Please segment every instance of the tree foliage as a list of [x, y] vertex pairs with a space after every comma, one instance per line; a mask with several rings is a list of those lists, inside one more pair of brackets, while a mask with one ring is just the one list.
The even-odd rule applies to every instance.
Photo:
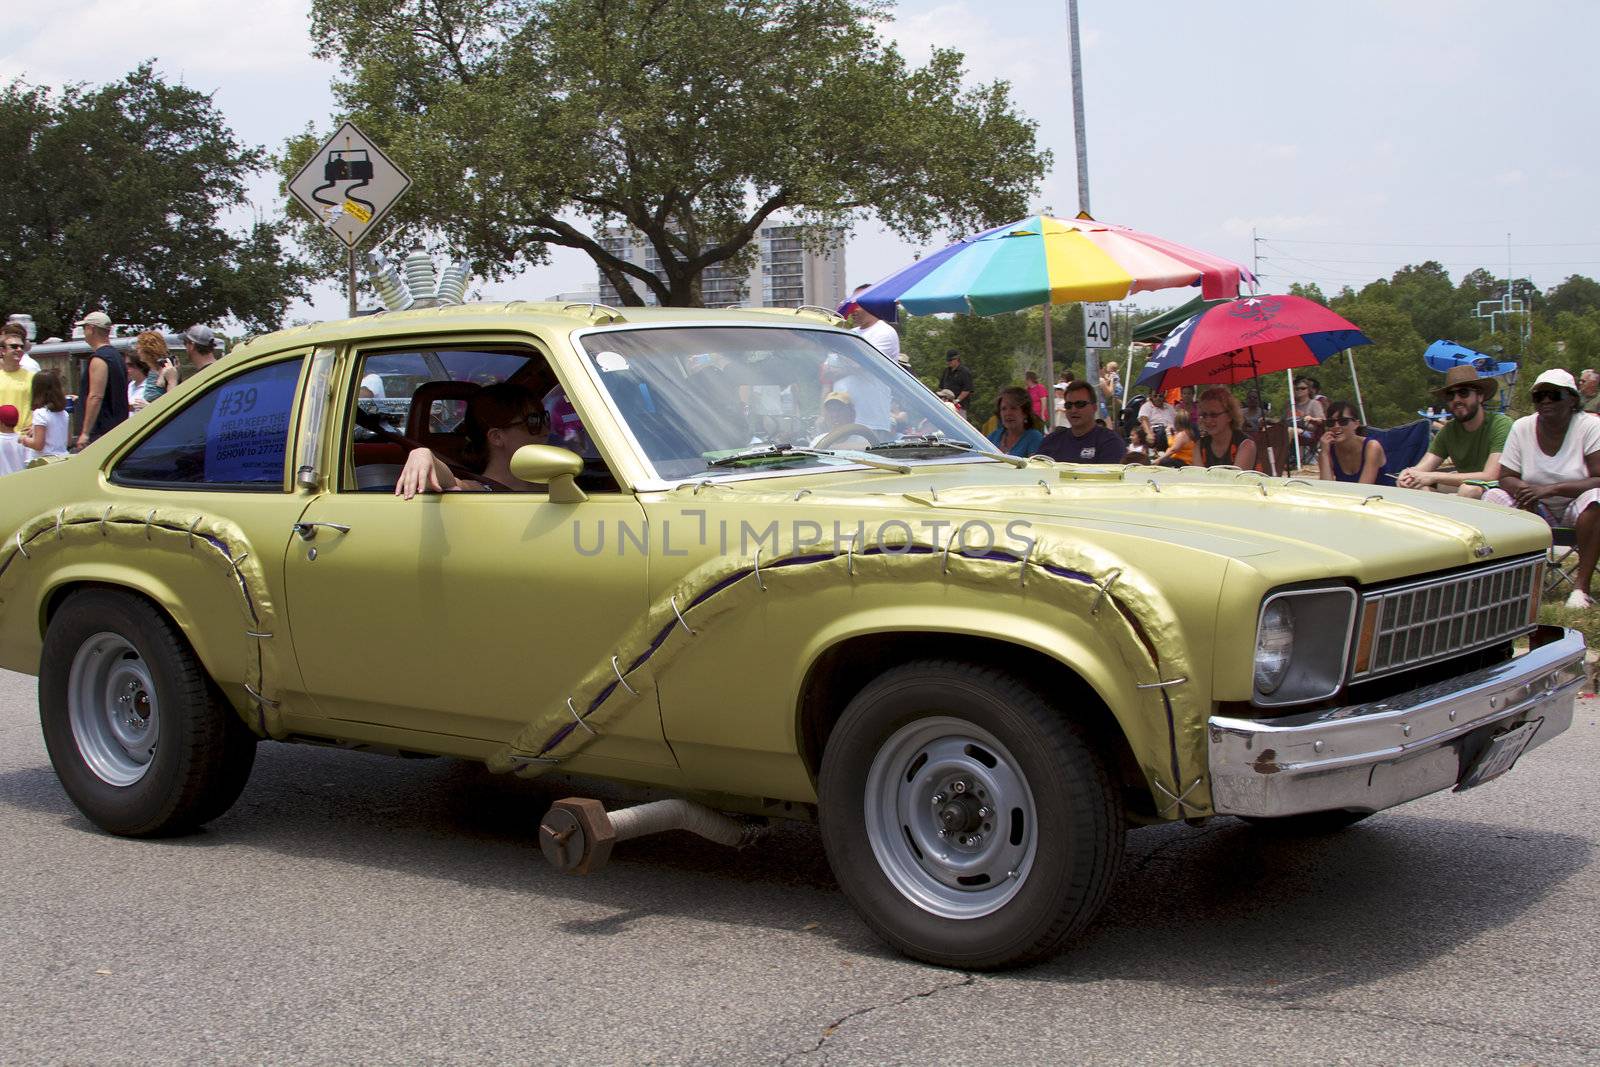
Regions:
[[[475, 273], [494, 278], [546, 259], [552, 244], [588, 253], [628, 303], [699, 304], [701, 274], [713, 264], [744, 268], [761, 225], [777, 211], [806, 227], [809, 240], [870, 210], [901, 236], [922, 241], [941, 228], [972, 229], [1022, 215], [1051, 158], [1035, 146], [1035, 124], [1015, 114], [1004, 81], [963, 90], [961, 54], [941, 49], [919, 68], [876, 39], [890, 6], [876, 0], [312, 0], [312, 29], [320, 56], [337, 60], [348, 74], [334, 86], [340, 105], [410, 173], [416, 182], [391, 217], [402, 239], [419, 239], [468, 259]], [[596, 232], [618, 223], [640, 230], [660, 261], [660, 276], [609, 252]], [[303, 165], [320, 139], [309, 132], [288, 145], [279, 166], [287, 178]]]
[[77, 315], [101, 307], [120, 322], [180, 326], [232, 317], [253, 330], [279, 325], [291, 300], [304, 293], [304, 266], [280, 248], [281, 224], [258, 220], [239, 235], [223, 227], [223, 213], [246, 203], [246, 178], [266, 165], [265, 153], [239, 143], [208, 95], [164, 81], [146, 62], [121, 80], [96, 89], [74, 84], [59, 91], [15, 82], [0, 89], [0, 228], [8, 245], [4, 271], [0, 271], [0, 309], [31, 313], [46, 334], [66, 335]]

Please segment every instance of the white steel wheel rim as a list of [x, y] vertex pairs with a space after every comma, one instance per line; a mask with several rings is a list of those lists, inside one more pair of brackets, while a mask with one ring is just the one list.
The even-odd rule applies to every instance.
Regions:
[[67, 706], [73, 739], [88, 768], [101, 780], [113, 786], [128, 787], [140, 781], [149, 769], [158, 745], [159, 718], [154, 686], [147, 664], [129, 641], [117, 633], [97, 633], [83, 642], [72, 660], [67, 687]]
[[1026, 881], [1037, 850], [1037, 817], [1032, 790], [1015, 758], [992, 734], [965, 720], [952, 717], [930, 717], [905, 726], [890, 737], [876, 754], [866, 776], [864, 812], [868, 840], [881, 870], [898, 892], [922, 909], [948, 919], [976, 919], [996, 912], [1013, 898]]

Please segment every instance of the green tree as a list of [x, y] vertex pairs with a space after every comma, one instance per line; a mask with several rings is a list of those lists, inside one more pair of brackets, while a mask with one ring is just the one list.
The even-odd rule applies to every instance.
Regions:
[[7, 235], [8, 253], [0, 279], [0, 308], [31, 312], [45, 334], [66, 335], [77, 315], [101, 307], [121, 322], [177, 326], [232, 317], [249, 329], [274, 328], [282, 321], [290, 301], [304, 292], [305, 267], [280, 247], [281, 224], [259, 220], [235, 234], [223, 226], [223, 213], [246, 203], [246, 178], [267, 165], [264, 151], [240, 144], [207, 94], [163, 81], [146, 62], [119, 81], [94, 89], [74, 84], [58, 91], [14, 81], [0, 92], [0, 231]]
[[1549, 320], [1554, 320], [1564, 313], [1582, 315], [1600, 309], [1600, 282], [1581, 275], [1572, 275], [1545, 293], [1544, 311]]
[[[1051, 158], [1035, 145], [1035, 124], [1015, 113], [1005, 81], [962, 90], [962, 56], [938, 49], [917, 68], [875, 38], [891, 7], [879, 0], [312, 0], [312, 29], [319, 56], [336, 60], [347, 75], [333, 86], [340, 105], [411, 173], [416, 182], [392, 216], [399, 234], [466, 257], [476, 273], [495, 278], [546, 259], [551, 244], [587, 252], [626, 303], [699, 304], [701, 274], [713, 264], [744, 268], [763, 222], [780, 210], [805, 227], [811, 241], [869, 209], [901, 236], [924, 241], [941, 228], [970, 229], [1022, 215]], [[613, 254], [600, 231], [619, 223], [640, 231], [659, 260], [659, 274]], [[289, 143], [279, 169], [290, 176], [308, 159], [319, 138], [309, 132]]]

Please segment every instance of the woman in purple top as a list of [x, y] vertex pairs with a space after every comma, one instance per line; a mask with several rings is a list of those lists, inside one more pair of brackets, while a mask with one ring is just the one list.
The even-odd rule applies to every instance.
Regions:
[[1362, 436], [1355, 409], [1349, 402], [1335, 401], [1328, 406], [1323, 448], [1319, 456], [1320, 479], [1375, 485], [1386, 459], [1382, 443]]

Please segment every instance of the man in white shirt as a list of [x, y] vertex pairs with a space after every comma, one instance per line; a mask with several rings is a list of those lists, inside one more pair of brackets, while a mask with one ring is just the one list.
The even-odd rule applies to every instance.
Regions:
[[[898, 334], [892, 325], [880, 319], [853, 300], [848, 307], [847, 317], [856, 332], [861, 335], [875, 348], [909, 373], [911, 369], [909, 358], [902, 354]], [[853, 297], [858, 296], [871, 286], [861, 285], [854, 290]]]
[[[1159, 437], [1164, 440], [1172, 431], [1175, 419], [1175, 409], [1167, 402], [1164, 390], [1157, 388], [1152, 390], [1148, 398], [1141, 406], [1138, 412], [1138, 419], [1150, 442], [1155, 445]], [[1155, 427], [1161, 427], [1159, 435]]]

